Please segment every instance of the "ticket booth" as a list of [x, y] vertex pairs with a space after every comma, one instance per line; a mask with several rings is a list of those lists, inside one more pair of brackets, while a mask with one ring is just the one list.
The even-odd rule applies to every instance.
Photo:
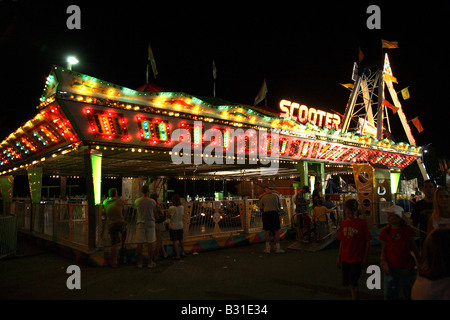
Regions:
[[387, 224], [387, 216], [382, 210], [392, 205], [393, 203], [393, 196], [391, 190], [391, 177], [389, 169], [385, 166], [365, 163], [363, 164], [355, 164], [352, 166], [357, 190], [358, 198], [361, 208], [361, 212], [362, 218], [366, 219], [369, 227], [374, 228]]

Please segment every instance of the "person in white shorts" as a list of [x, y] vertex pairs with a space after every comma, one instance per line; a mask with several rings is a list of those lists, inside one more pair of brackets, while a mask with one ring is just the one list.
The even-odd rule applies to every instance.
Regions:
[[143, 250], [143, 245], [147, 237], [148, 245], [148, 267], [151, 268], [155, 266], [153, 245], [156, 241], [155, 222], [154, 214], [156, 210], [156, 202], [149, 197], [149, 186], [145, 184], [142, 188], [143, 196], [135, 200], [135, 207], [137, 211], [136, 222], [136, 231], [137, 253], [137, 259], [138, 257], [137, 266], [138, 268], [142, 268], [143, 264], [142, 254]]

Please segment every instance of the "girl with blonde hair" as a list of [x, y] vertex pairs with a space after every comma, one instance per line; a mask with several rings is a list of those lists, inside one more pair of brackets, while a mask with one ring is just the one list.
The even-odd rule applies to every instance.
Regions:
[[428, 234], [433, 230], [439, 228], [450, 228], [450, 192], [448, 188], [444, 187], [438, 187], [434, 193], [433, 202], [433, 210], [432, 214], [429, 219], [428, 223], [427, 234]]

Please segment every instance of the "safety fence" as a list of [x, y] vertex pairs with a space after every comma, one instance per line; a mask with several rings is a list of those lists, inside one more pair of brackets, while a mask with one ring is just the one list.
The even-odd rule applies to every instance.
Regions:
[[[259, 199], [245, 199], [242, 200], [202, 201], [193, 201], [184, 203], [185, 213], [185, 239], [204, 238], [236, 233], [245, 233], [262, 231], [262, 215], [259, 209]], [[125, 243], [130, 244], [135, 243], [136, 222], [136, 211], [132, 204], [126, 204], [124, 210], [124, 217], [127, 223], [127, 237]], [[292, 202], [290, 197], [281, 197], [282, 209], [280, 213], [280, 221], [282, 227], [290, 227], [290, 218], [293, 212], [291, 205]], [[109, 246], [109, 237], [107, 233], [105, 219], [103, 218], [100, 224], [100, 246]], [[165, 203], [158, 206], [168, 216], [168, 210], [171, 205], [170, 203]], [[170, 240], [168, 232], [162, 232], [161, 235], [164, 241]]]
[[[17, 217], [17, 227], [19, 231], [26, 233], [56, 242], [72, 244], [83, 247], [88, 247], [88, 228], [89, 224], [87, 210], [88, 212], [87, 204], [81, 203], [69, 203], [65, 202], [59, 203], [53, 201], [37, 203], [33, 203], [28, 199], [16, 199], [14, 202], [8, 203], [9, 207], [8, 212]], [[96, 206], [96, 216], [99, 217], [100, 210], [100, 206]]]
[[[15, 199], [6, 208], [7, 212], [17, 218], [17, 228], [20, 232], [27, 233], [52, 241], [87, 250], [89, 242], [89, 232], [88, 207], [86, 203], [78, 202], [74, 203], [50, 201], [32, 204], [29, 198]], [[262, 216], [258, 199], [244, 199], [242, 200], [205, 201], [195, 201], [184, 203], [186, 224], [185, 229], [185, 239], [204, 238], [230, 234], [262, 232]], [[97, 248], [110, 246], [110, 242], [103, 205], [97, 205], [95, 210], [95, 243]], [[281, 228], [289, 228], [296, 225], [296, 218], [293, 203], [293, 197], [289, 196], [280, 197], [282, 208], [280, 215]], [[133, 199], [128, 201], [124, 208], [124, 217], [127, 224], [127, 233], [126, 244], [135, 244], [136, 212]], [[171, 203], [164, 203], [159, 206], [167, 215]], [[169, 240], [168, 232], [162, 232], [161, 235], [164, 242]]]

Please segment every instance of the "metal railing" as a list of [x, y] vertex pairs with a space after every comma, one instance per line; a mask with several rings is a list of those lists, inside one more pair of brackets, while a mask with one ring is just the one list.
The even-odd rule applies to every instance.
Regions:
[[[88, 205], [80, 201], [73, 203], [67, 202], [50, 201], [32, 204], [30, 198], [15, 198], [13, 202], [6, 204], [6, 212], [16, 217], [18, 231], [59, 243], [75, 246], [79, 248], [88, 250], [89, 236]], [[213, 237], [227, 234], [257, 232], [262, 231], [262, 217], [259, 207], [259, 199], [246, 199], [242, 200], [202, 201], [184, 202], [186, 223], [185, 236], [186, 240], [201, 237]], [[96, 231], [95, 238], [96, 248], [110, 246], [110, 238], [107, 231], [103, 205], [97, 205], [95, 214], [96, 220]], [[135, 244], [136, 212], [133, 201], [129, 199], [124, 208], [124, 217], [127, 224], [127, 233], [126, 244]], [[283, 228], [291, 226], [293, 211], [292, 200], [290, 196], [281, 198], [283, 210], [280, 214], [280, 221]], [[167, 213], [170, 203], [160, 204], [161, 209]], [[163, 240], [169, 240], [168, 232], [163, 232]]]
[[[17, 227], [20, 232], [26, 233], [56, 242], [72, 244], [83, 247], [88, 247], [88, 226], [89, 224], [87, 212], [87, 204], [82, 203], [52, 202], [31, 203], [31, 199], [15, 199], [15, 201], [7, 204], [7, 212], [17, 217]], [[100, 206], [96, 206], [97, 217], [100, 210]]]

